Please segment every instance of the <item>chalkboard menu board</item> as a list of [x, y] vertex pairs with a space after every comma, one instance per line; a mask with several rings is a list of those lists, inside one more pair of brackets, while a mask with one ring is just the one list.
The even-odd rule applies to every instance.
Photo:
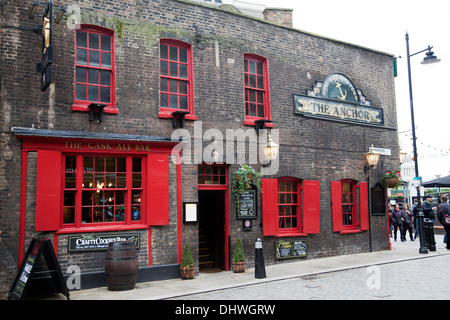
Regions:
[[65, 295], [69, 300], [69, 292], [65, 282], [50, 240], [39, 238], [33, 238], [30, 244], [24, 259], [17, 274], [14, 282], [9, 292], [9, 298], [19, 299], [19, 300], [24, 298], [28, 289], [32, 283], [33, 277], [35, 270], [36, 263], [41, 255], [42, 253], [57, 292]]
[[303, 257], [307, 257], [307, 240], [296, 240], [292, 241], [280, 240], [275, 240], [275, 259], [287, 259]]
[[250, 190], [247, 190], [240, 196], [239, 201], [239, 206], [237, 212], [237, 218], [240, 219], [257, 219], [256, 189], [248, 189]]

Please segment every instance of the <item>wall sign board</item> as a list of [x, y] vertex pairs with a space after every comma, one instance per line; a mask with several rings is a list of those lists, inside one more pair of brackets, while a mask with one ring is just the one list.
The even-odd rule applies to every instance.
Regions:
[[243, 194], [242, 193], [239, 199], [239, 206], [237, 212], [237, 218], [240, 219], [256, 219], [257, 217], [256, 193], [256, 189], [248, 189], [250, 190], [246, 190]]
[[280, 240], [275, 240], [275, 259], [278, 260], [283, 259], [287, 259], [303, 257], [307, 257], [307, 240], [296, 240], [292, 241]]

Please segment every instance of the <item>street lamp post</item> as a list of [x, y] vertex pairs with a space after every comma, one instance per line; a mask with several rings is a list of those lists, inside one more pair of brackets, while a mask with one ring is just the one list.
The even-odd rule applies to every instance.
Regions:
[[[415, 176], [419, 178], [417, 149], [416, 140], [415, 125], [413, 103], [412, 85], [411, 74], [410, 57], [411, 57], [420, 53], [427, 51], [426, 56], [421, 63], [426, 64], [436, 63], [440, 61], [434, 54], [431, 50], [434, 47], [428, 46], [428, 48], [410, 55], [409, 46], [409, 36], [406, 32], [407, 59], [408, 72], [409, 88], [410, 97], [411, 119], [412, 124], [413, 146], [413, 150], [415, 165]], [[417, 216], [418, 218], [420, 245], [419, 253], [428, 253], [427, 242], [425, 234], [424, 223], [424, 217], [421, 203], [420, 198], [420, 190], [421, 186], [419, 185], [417, 188], [417, 194], [418, 202], [417, 206], [418, 212]]]

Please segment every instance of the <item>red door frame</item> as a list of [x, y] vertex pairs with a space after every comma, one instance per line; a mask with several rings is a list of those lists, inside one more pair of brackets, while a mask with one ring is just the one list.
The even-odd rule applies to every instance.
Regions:
[[198, 185], [198, 190], [221, 191], [225, 191], [225, 196], [224, 217], [225, 223], [224, 228], [225, 228], [224, 232], [225, 256], [225, 270], [229, 272], [229, 240], [228, 242], [229, 234], [229, 196], [228, 173], [228, 165], [224, 165], [226, 172], [226, 185], [201, 184]]

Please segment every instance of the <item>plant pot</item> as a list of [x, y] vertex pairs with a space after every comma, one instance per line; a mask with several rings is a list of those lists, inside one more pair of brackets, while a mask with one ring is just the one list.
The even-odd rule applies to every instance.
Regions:
[[394, 188], [398, 186], [399, 184], [399, 178], [386, 178], [385, 181], [386, 187], [390, 188]]
[[245, 261], [241, 261], [243, 262], [232, 262], [233, 271], [236, 273], [241, 273], [245, 272]]
[[195, 267], [188, 268], [180, 267], [181, 278], [184, 279], [194, 279], [195, 269]]

